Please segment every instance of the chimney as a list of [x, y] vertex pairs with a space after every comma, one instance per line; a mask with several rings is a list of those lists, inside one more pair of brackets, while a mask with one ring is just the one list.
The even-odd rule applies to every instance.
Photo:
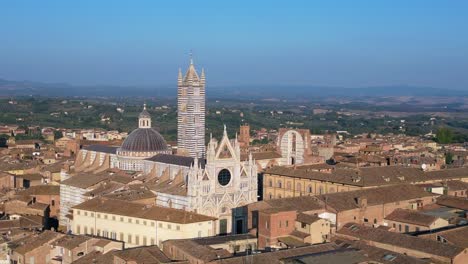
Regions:
[[359, 207], [363, 208], [367, 207], [367, 197], [357, 197], [356, 196], [355, 201], [358, 205]]

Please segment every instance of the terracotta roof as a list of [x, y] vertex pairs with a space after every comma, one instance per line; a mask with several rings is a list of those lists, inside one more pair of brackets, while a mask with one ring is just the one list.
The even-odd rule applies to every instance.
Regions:
[[24, 195], [60, 195], [60, 186], [58, 185], [38, 185], [36, 186], [32, 186], [25, 190], [19, 193], [19, 194]]
[[463, 227], [458, 227], [451, 229], [443, 231], [433, 233], [422, 236], [422, 238], [425, 238], [429, 236], [439, 236], [445, 239], [448, 243], [464, 248], [468, 248], [468, 226], [461, 226]]
[[344, 235], [358, 239], [367, 241], [371, 241], [383, 244], [395, 246], [439, 256], [453, 258], [461, 253], [466, 249], [455, 246], [441, 243], [436, 241], [424, 239], [408, 235], [383, 230], [352, 223], [348, 223], [339, 230], [337, 232], [338, 235]]
[[335, 165], [335, 169], [330, 173], [320, 172], [306, 166], [294, 167], [277, 166], [267, 170], [265, 173], [269, 174], [324, 181], [364, 187], [390, 185], [406, 183], [415, 183], [438, 180], [446, 180], [464, 178], [468, 178], [468, 168], [447, 169], [438, 171], [424, 172], [420, 169], [401, 166], [364, 167], [362, 168], [339, 168]]
[[449, 207], [465, 210], [468, 210], [468, 198], [459, 197], [447, 196], [441, 196], [437, 198], [437, 204]]
[[211, 221], [215, 220], [215, 218], [178, 209], [155, 206], [149, 208], [143, 205], [136, 203], [103, 198], [94, 198], [78, 205], [72, 208], [75, 209], [120, 215], [138, 218], [160, 221], [170, 222], [184, 224]]
[[446, 182], [446, 186], [448, 187], [448, 191], [452, 191], [467, 190], [468, 188], [468, 183], [458, 180], [451, 180]]
[[[252, 158], [255, 160], [259, 160], [282, 158], [281, 154], [275, 151], [267, 151], [263, 152], [252, 152]], [[248, 160], [249, 158], [249, 154], [245, 154], [241, 155], [241, 160]]]
[[15, 241], [9, 244], [10, 248], [15, 252], [19, 254], [23, 255], [37, 248], [50, 243], [63, 236], [63, 234], [47, 230], [42, 233], [38, 234], [33, 234], [24, 238]]
[[310, 215], [302, 213], [301, 213], [297, 215], [297, 217], [296, 221], [307, 224], [311, 224], [321, 219], [316, 215]]
[[394, 185], [392, 186], [388, 186], [376, 188], [365, 189], [354, 191], [333, 193], [317, 196], [318, 198], [328, 206], [338, 211], [345, 211], [359, 208], [358, 199], [367, 198], [367, 206], [377, 205], [397, 202], [398, 201], [404, 201], [427, 197], [434, 197], [438, 195], [424, 191], [421, 187], [411, 185]]
[[419, 212], [414, 210], [404, 209], [397, 208], [391, 213], [384, 218], [387, 220], [417, 225], [424, 226], [428, 227], [438, 219], [437, 217], [425, 214]]
[[114, 253], [117, 251], [111, 251], [104, 254], [98, 251], [93, 251], [73, 262], [71, 263], [76, 264], [88, 264], [92, 263], [107, 264], [114, 264]]
[[249, 210], [264, 210], [272, 208], [279, 209], [278, 211], [282, 211], [295, 210], [301, 212], [319, 210], [324, 208], [318, 200], [317, 202], [317, 198], [313, 196], [301, 196], [299, 197], [292, 197], [279, 199], [265, 200], [257, 202], [252, 203], [248, 205]]
[[81, 235], [67, 235], [60, 238], [54, 242], [54, 245], [57, 246], [65, 248], [71, 250], [77, 247], [83, 243], [91, 239], [92, 238], [87, 236]]
[[[249, 258], [250, 263], [261, 264], [277, 264], [284, 263], [283, 260], [284, 259], [296, 256], [302, 256], [307, 254], [311, 254], [323, 252], [327, 252], [332, 251], [337, 249], [336, 245], [332, 243], [325, 244], [300, 247], [291, 249], [282, 250], [271, 252], [267, 252], [259, 254], [250, 255]], [[210, 262], [210, 264], [234, 264], [243, 263], [245, 259], [245, 256], [236, 256], [238, 257], [227, 258]]]
[[150, 246], [146, 247], [142, 247], [127, 249], [120, 251], [115, 251], [114, 256], [124, 260], [127, 262], [142, 263], [152, 263], [156, 264], [163, 263], [171, 263], [172, 261], [156, 246]]
[[187, 239], [183, 239], [179, 240], [168, 240], [163, 242], [163, 247], [169, 247], [174, 246], [185, 254], [203, 261], [206, 263], [220, 258], [227, 258], [233, 255], [225, 249], [219, 248], [219, 249], [200, 244], [193, 240]]

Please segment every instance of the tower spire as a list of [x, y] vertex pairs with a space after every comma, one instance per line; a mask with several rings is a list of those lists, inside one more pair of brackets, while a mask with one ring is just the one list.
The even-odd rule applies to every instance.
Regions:
[[190, 58], [190, 65], [193, 65], [193, 52], [191, 49], [189, 54]]

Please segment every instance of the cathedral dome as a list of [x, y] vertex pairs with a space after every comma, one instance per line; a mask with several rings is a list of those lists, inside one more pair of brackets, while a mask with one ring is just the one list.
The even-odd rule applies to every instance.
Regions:
[[129, 135], [124, 141], [119, 151], [126, 152], [144, 152], [149, 153], [166, 152], [168, 151], [167, 144], [165, 140], [160, 133], [155, 130], [151, 128], [138, 128], [131, 132]]

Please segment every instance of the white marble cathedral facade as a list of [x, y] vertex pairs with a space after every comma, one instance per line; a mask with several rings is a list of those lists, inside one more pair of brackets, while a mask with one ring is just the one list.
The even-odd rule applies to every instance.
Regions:
[[[241, 161], [240, 147], [237, 136], [233, 139], [229, 139], [226, 128], [220, 141], [210, 138], [207, 148], [205, 144], [204, 73], [199, 79], [192, 62], [186, 75], [182, 80], [182, 86], [186, 81], [190, 83], [188, 91], [193, 90], [198, 94], [203, 87], [203, 102], [186, 98], [179, 98], [178, 103], [187, 102], [187, 106], [200, 104], [197, 109], [198, 113], [193, 112], [180, 115], [178, 121], [178, 129], [186, 132], [195, 130], [199, 130], [195, 141], [185, 141], [185, 147], [188, 151], [187, 156], [169, 154], [162, 144], [166, 144], [162, 136], [151, 128], [151, 118], [145, 107], [139, 118], [139, 128], [135, 129], [124, 142], [121, 147], [106, 147], [92, 146], [84, 147], [77, 155], [75, 166], [76, 172], [88, 172], [92, 178], [92, 173], [114, 168], [142, 172], [136, 179], [141, 181], [155, 193], [157, 205], [192, 211], [217, 218], [215, 234], [229, 233], [235, 229], [232, 217], [232, 209], [257, 201], [257, 171], [258, 167], [250, 154], [247, 160]], [[197, 116], [203, 117], [202, 130], [199, 123], [184, 122], [180, 117], [184, 117], [188, 120]], [[179, 89], [182, 76], [179, 72]], [[146, 154], [157, 152], [153, 157]], [[195, 79], [199, 86], [195, 86]]]

